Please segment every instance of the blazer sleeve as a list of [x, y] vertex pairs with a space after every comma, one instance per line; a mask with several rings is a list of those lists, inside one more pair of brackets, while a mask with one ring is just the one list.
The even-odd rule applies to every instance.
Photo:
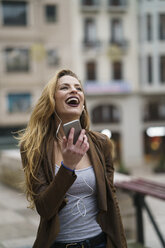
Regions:
[[[61, 166], [58, 172], [54, 178], [51, 183], [48, 184], [43, 171], [41, 167], [37, 175], [38, 180], [34, 179], [32, 179], [32, 188], [35, 194], [33, 196], [37, 212], [39, 213], [39, 215], [48, 220], [54, 216], [56, 214], [57, 214], [63, 204], [65, 204], [65, 195], [68, 190], [74, 182], [75, 181], [77, 177], [74, 172], [72, 172]], [[23, 167], [25, 166], [25, 154], [21, 153], [21, 155]]]
[[76, 178], [76, 175], [72, 173], [72, 172], [61, 166], [57, 174], [54, 178], [52, 182], [43, 189], [39, 194], [34, 197], [36, 208], [39, 214], [46, 219], [50, 219], [51, 218], [56, 214], [57, 214], [62, 205], [63, 201], [64, 201], [65, 195], [68, 190], [74, 182]]
[[104, 150], [104, 155], [106, 170], [106, 176], [108, 181], [114, 192], [116, 191], [114, 185], [114, 172], [113, 157], [113, 153], [114, 147], [113, 149], [113, 144], [109, 138], [107, 136], [106, 139]]

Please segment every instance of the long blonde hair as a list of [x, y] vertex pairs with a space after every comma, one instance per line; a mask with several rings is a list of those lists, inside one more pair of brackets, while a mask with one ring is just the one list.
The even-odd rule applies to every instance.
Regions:
[[[26, 196], [30, 203], [30, 207], [33, 208], [34, 206], [34, 196], [37, 194], [35, 189], [36, 185], [40, 186], [42, 182], [39, 180], [38, 175], [39, 170], [42, 167], [43, 172], [45, 176], [45, 182], [50, 183], [53, 179], [52, 172], [54, 171], [53, 160], [54, 147], [53, 145], [56, 138], [56, 134], [57, 122], [55, 112], [55, 101], [54, 97], [58, 80], [60, 78], [63, 76], [68, 75], [75, 77], [81, 83], [76, 74], [69, 70], [62, 70], [49, 81], [43, 90], [42, 94], [38, 101], [33, 110], [29, 121], [26, 129], [21, 132], [19, 138], [20, 142], [19, 143], [21, 152], [22, 162], [25, 174], [25, 184]], [[80, 120], [82, 127], [87, 130], [89, 129], [89, 116], [87, 111], [86, 102], [84, 102], [84, 110], [81, 115]]]

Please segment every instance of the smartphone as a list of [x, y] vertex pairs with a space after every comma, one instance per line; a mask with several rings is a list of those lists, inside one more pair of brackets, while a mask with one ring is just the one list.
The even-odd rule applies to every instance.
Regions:
[[82, 129], [81, 125], [79, 120], [75, 120], [64, 124], [63, 127], [64, 132], [66, 137], [68, 138], [70, 131], [70, 130], [73, 126], [74, 130], [74, 133], [73, 144], [75, 144], [79, 136]]

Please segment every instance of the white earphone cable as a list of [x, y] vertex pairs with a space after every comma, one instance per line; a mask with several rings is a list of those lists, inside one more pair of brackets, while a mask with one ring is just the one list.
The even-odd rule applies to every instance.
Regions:
[[58, 133], [61, 126], [62, 122], [61, 118], [59, 117], [56, 111], [57, 110], [54, 111], [57, 117], [60, 121], [60, 122], [57, 128], [56, 133], [56, 138], [61, 142], [63, 141], [58, 137]]
[[[85, 217], [87, 212], [87, 210], [84, 202], [84, 198], [86, 198], [94, 194], [94, 190], [93, 189], [85, 180], [82, 176], [80, 176], [83, 180], [86, 185], [91, 189], [91, 193], [83, 197], [79, 197], [68, 193], [65, 193], [70, 196], [78, 199], [76, 203], [73, 206], [71, 210], [72, 214], [72, 215], [76, 215], [79, 214], [83, 217]], [[78, 211], [76, 212], [74, 212], [74, 208], [77, 206]], [[83, 210], [83, 212], [80, 208], [82, 205]]]

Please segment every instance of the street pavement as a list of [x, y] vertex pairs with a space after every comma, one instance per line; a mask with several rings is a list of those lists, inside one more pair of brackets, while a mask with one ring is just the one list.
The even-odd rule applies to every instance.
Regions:
[[[27, 207], [28, 204], [23, 193], [21, 193], [1, 183], [0, 184], [0, 248], [31, 248], [34, 241], [39, 221], [39, 216], [35, 211], [28, 208]], [[151, 197], [147, 197], [146, 199], [158, 224], [161, 232], [165, 234], [165, 202]], [[154, 248], [162, 248], [162, 247], [153, 228], [147, 215], [144, 212], [144, 219], [145, 241], [145, 247]], [[134, 171], [134, 175], [144, 177], [156, 181], [161, 182], [165, 182], [165, 174], [152, 174], [147, 172], [143, 173], [138, 169]]]

